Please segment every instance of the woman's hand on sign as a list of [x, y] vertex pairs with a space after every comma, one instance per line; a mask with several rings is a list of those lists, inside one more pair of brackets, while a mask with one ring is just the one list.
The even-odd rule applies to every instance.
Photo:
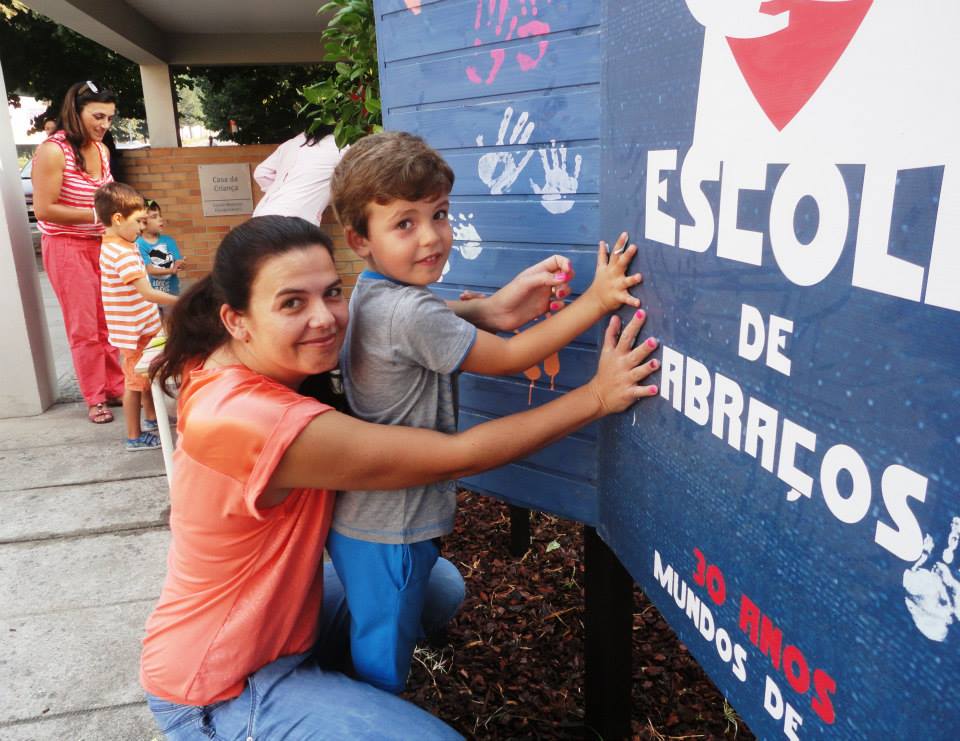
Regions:
[[645, 312], [639, 309], [620, 333], [621, 322], [618, 316], [611, 317], [605, 335], [597, 372], [590, 384], [605, 414], [624, 411], [639, 399], [655, 396], [658, 392], [657, 385], [645, 385], [641, 383], [660, 368], [657, 358], [647, 359], [658, 346], [656, 338], [648, 338], [634, 348], [634, 344], [646, 318]]

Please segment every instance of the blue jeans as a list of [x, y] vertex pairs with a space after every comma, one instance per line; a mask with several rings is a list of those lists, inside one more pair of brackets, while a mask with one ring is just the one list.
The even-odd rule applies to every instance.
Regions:
[[437, 545], [431, 540], [401, 544], [378, 543], [356, 539], [331, 530], [327, 540], [327, 549], [344, 588], [350, 617], [350, 651], [356, 676], [378, 688], [393, 693], [402, 692], [405, 687], [415, 646], [425, 633], [422, 618], [428, 591], [433, 583], [432, 572], [439, 554]]
[[[461, 739], [460, 735], [440, 720], [414, 705], [363, 682], [352, 679], [333, 667], [342, 666], [347, 652], [350, 619], [342, 586], [331, 564], [324, 564], [324, 597], [317, 642], [312, 652], [280, 658], [251, 675], [242, 694], [235, 698], [205, 706], [179, 705], [148, 695], [147, 701], [159, 727], [169, 741], [212, 739], [223, 741], [280, 741], [286, 739], [368, 739], [405, 741], [409, 739]], [[464, 588], [462, 577], [448, 560], [439, 559], [432, 572], [423, 617], [426, 630], [440, 628], [453, 617], [463, 600]]]

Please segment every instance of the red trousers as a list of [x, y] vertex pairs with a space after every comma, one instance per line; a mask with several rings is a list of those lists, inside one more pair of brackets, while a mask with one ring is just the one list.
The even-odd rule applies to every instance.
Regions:
[[42, 253], [44, 267], [60, 305], [80, 390], [89, 406], [104, 402], [107, 398], [122, 397], [124, 389], [124, 378], [118, 359], [118, 351], [107, 342], [107, 329], [101, 300], [99, 259], [100, 238], [53, 236], [43, 234], [42, 239]]

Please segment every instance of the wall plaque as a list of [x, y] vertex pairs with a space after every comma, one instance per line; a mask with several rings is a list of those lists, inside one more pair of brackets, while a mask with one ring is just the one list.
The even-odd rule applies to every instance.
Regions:
[[249, 165], [245, 163], [238, 164], [208, 165], [199, 165], [198, 169], [203, 210], [204, 216], [214, 216], [252, 214], [253, 202]]

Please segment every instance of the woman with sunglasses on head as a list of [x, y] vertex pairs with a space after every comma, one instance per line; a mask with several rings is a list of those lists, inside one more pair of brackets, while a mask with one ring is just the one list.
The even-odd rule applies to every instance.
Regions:
[[113, 414], [106, 406], [123, 396], [124, 382], [116, 351], [108, 342], [100, 291], [99, 248], [104, 226], [100, 224], [92, 201], [98, 188], [112, 181], [109, 152], [103, 142], [116, 113], [116, 97], [113, 92], [91, 81], [73, 84], [66, 93], [59, 117], [60, 129], [38, 147], [33, 166], [34, 208], [41, 233], [43, 264], [60, 304], [80, 390], [87, 404], [89, 421], [99, 424], [113, 421]]

